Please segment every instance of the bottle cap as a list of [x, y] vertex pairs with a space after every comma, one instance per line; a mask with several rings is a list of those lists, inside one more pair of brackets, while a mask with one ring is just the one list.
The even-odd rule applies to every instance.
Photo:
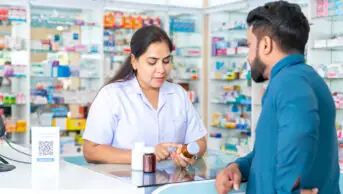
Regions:
[[187, 150], [190, 154], [194, 155], [198, 154], [199, 150], [200, 149], [198, 144], [195, 142], [191, 142], [193, 143], [189, 143], [187, 146]]
[[134, 148], [135, 150], [139, 150], [143, 151], [145, 144], [144, 146], [144, 142], [137, 142], [134, 144]]
[[144, 153], [147, 154], [155, 153], [155, 148], [153, 147], [145, 147], [144, 149]]

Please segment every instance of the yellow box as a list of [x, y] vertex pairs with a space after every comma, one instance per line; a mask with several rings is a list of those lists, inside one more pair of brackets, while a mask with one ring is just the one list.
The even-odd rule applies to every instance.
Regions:
[[69, 130], [84, 130], [86, 125], [86, 120], [84, 119], [77, 119], [67, 118], [67, 125], [66, 129]]
[[16, 132], [26, 132], [27, 128], [27, 124], [25, 120], [18, 120], [16, 124]]

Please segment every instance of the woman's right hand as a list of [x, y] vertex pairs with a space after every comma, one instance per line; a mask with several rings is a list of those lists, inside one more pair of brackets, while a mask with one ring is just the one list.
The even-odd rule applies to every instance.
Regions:
[[156, 158], [158, 162], [168, 159], [170, 157], [170, 153], [168, 149], [169, 148], [177, 148], [175, 149], [182, 147], [182, 145], [181, 144], [173, 143], [161, 143], [155, 146], [155, 152]]

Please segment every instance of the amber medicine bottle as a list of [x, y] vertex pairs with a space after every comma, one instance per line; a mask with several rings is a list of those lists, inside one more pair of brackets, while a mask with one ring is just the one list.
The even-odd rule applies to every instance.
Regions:
[[185, 144], [180, 148], [178, 152], [180, 153], [181, 157], [183, 157], [185, 159], [193, 159], [198, 153], [200, 149], [198, 144], [195, 142], [191, 142], [193, 143]]

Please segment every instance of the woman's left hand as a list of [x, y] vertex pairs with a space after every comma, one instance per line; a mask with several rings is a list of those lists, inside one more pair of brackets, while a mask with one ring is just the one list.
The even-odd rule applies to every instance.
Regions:
[[174, 153], [170, 153], [172, 154], [170, 155], [175, 165], [179, 167], [187, 167], [189, 165], [193, 165], [195, 164], [195, 160], [193, 159], [183, 159], [178, 153], [172, 152]]

